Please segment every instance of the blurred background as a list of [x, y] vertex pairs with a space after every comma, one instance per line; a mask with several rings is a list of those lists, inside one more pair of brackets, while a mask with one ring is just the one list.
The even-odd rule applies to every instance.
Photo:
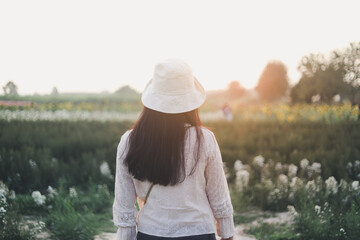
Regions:
[[0, 143], [0, 239], [115, 239], [116, 228], [112, 222], [112, 211], [116, 148], [122, 134], [134, 124], [142, 109], [141, 92], [152, 76], [154, 65], [165, 58], [179, 58], [188, 62], [197, 78], [207, 91], [206, 103], [199, 108], [201, 121], [214, 132], [219, 143], [234, 207], [235, 239], [360, 239], [360, 38], [358, 10], [360, 5], [357, 1], [190, 1], [186, 0], [122, 1], [0, 1]]

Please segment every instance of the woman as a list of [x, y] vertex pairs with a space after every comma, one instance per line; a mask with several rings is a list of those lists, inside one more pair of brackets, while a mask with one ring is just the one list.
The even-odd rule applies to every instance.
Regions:
[[[134, 127], [123, 134], [117, 148], [116, 164], [115, 195], [113, 207], [113, 222], [118, 227], [117, 240], [194, 239], [215, 239], [215, 231], [224, 239], [233, 240], [234, 225], [233, 220], [233, 208], [223, 166], [220, 150], [214, 134], [206, 128], [202, 127], [198, 114], [198, 108], [205, 102], [205, 90], [193, 75], [190, 67], [181, 60], [169, 59], [156, 65], [153, 77], [144, 90], [141, 98], [144, 108]], [[135, 206], [136, 199], [141, 204], [140, 212]]]

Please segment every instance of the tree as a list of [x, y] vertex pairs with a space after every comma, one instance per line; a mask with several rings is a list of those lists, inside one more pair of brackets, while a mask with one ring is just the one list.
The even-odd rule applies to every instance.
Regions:
[[284, 96], [285, 96], [287, 90], [289, 86], [286, 66], [280, 61], [270, 61], [266, 66], [263, 71], [260, 77], [259, 76], [258, 84], [255, 89], [258, 93], [261, 99], [270, 101], [277, 100]]
[[56, 87], [53, 87], [52, 92], [51, 90], [51, 95], [56, 96], [59, 94], [59, 93]]
[[314, 73], [310, 75], [304, 74], [302, 76], [298, 83], [291, 89], [290, 95], [293, 102], [301, 102], [312, 103], [312, 97], [316, 95], [320, 96], [320, 102], [330, 103], [333, 101], [333, 97], [338, 94], [342, 96], [346, 95], [347, 89], [347, 84], [343, 82], [342, 76], [342, 70], [337, 69], [330, 65], [319, 69]]
[[343, 78], [344, 82], [348, 84], [348, 96], [353, 104], [360, 104], [360, 42], [352, 42], [347, 48], [340, 50], [336, 50], [332, 52], [332, 59], [333, 65], [337, 67], [338, 69], [342, 69], [343, 73]]
[[321, 54], [310, 54], [302, 58], [298, 67], [298, 69], [302, 75], [299, 81], [291, 90], [291, 96], [292, 102], [305, 102], [310, 103], [313, 95], [320, 95], [320, 101], [322, 102], [331, 103], [335, 95], [339, 94], [342, 98], [347, 97], [355, 104], [359, 96], [360, 88], [360, 42], [358, 43], [351, 43], [349, 47], [342, 50], [336, 50], [327, 55]]
[[126, 85], [120, 88], [116, 91], [115, 90], [114, 94], [129, 94], [129, 95], [133, 94], [137, 94], [139, 93], [128, 85]]
[[4, 86], [3, 87], [4, 95], [10, 95], [14, 96], [18, 95], [17, 88], [18, 90], [18, 88], [14, 82], [10, 81]]
[[227, 90], [231, 99], [235, 99], [240, 97], [243, 96], [246, 91], [244, 87], [238, 82], [240, 81], [233, 81], [228, 84], [228, 88]]

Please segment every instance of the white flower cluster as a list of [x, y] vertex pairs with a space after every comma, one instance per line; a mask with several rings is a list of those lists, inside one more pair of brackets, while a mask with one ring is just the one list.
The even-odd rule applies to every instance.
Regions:
[[32, 197], [35, 202], [38, 206], [44, 205], [44, 204], [46, 200], [46, 196], [41, 194], [39, 191], [33, 191], [32, 193]]
[[111, 173], [110, 167], [109, 167], [108, 163], [104, 161], [100, 166], [100, 173], [107, 178], [111, 180], [115, 179], [114, 178], [114, 177]]
[[355, 191], [359, 191], [360, 190], [359, 181], [353, 181], [351, 185], [353, 190]]
[[338, 187], [336, 179], [332, 176], [330, 177], [325, 181], [326, 189], [327, 194], [333, 194], [333, 195], [337, 193], [338, 191]]
[[265, 158], [261, 155], [257, 155], [259, 156], [254, 157], [253, 163], [254, 165], [260, 167], [261, 169], [264, 165]]
[[321, 164], [317, 162], [313, 162], [312, 165], [307, 167], [307, 172], [309, 177], [311, 177], [315, 174], [321, 174]]
[[321, 182], [321, 179], [317, 179], [317, 182], [315, 182], [315, 180], [308, 181], [305, 187], [306, 190], [308, 194], [308, 198], [313, 199], [314, 199], [321, 190], [321, 185], [316, 183], [320, 180]]
[[225, 163], [224, 161], [223, 163], [223, 168], [225, 175], [227, 179], [230, 177], [230, 173], [228, 168], [226, 164]]
[[78, 194], [75, 188], [74, 187], [70, 187], [69, 189], [69, 193], [70, 197], [75, 198], [77, 198]]
[[30, 159], [29, 162], [29, 164], [31, 168], [35, 168], [37, 165], [37, 164], [34, 160]]
[[6, 197], [8, 193], [8, 189], [6, 185], [1, 181], [0, 182], [0, 222], [3, 223], [7, 210], [6, 210], [8, 206], [7, 202]]
[[236, 184], [239, 190], [242, 191], [248, 187], [250, 175], [248, 171], [244, 169], [244, 166], [240, 160], [236, 160], [234, 164], [234, 168], [236, 172]]
[[287, 209], [290, 214], [290, 215], [293, 219], [299, 215], [294, 206], [290, 205], [289, 206], [288, 204]]
[[296, 176], [297, 176], [298, 167], [296, 165], [292, 164], [290, 164], [288, 168], [288, 176], [291, 178], [295, 177]]
[[50, 186], [48, 186], [47, 190], [48, 196], [50, 199], [54, 199], [57, 195], [58, 194], [56, 190]]
[[32, 230], [31, 228], [33, 234], [38, 234], [42, 232], [43, 232], [43, 231], [45, 228], [46, 224], [42, 221], [38, 221], [33, 227]]
[[301, 169], [307, 170], [305, 169], [307, 168], [309, 164], [309, 160], [305, 158], [306, 159], [302, 159], [300, 162], [300, 165]]
[[279, 189], [286, 190], [287, 190], [288, 184], [288, 177], [285, 175], [284, 174], [280, 174], [278, 177], [277, 184]]

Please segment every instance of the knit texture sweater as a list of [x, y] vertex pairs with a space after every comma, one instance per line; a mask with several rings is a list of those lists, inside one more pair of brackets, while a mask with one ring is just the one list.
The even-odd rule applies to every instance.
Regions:
[[[143, 204], [148, 190], [151, 185], [149, 181], [139, 181], [130, 174], [124, 162], [128, 149], [127, 139], [133, 130], [129, 130], [122, 135], [117, 148], [115, 186], [113, 208], [113, 223], [118, 227], [117, 234], [117, 240], [135, 240], [137, 231], [148, 234], [161, 237], [178, 237], [213, 233], [217, 233], [221, 238], [228, 238], [234, 235], [233, 208], [227, 181], [223, 167], [223, 163], [220, 150], [214, 134], [202, 126], [203, 138], [196, 170], [192, 175], [186, 177], [184, 181], [174, 186], [162, 186], [155, 183], [145, 205]], [[197, 139], [195, 127], [191, 127], [186, 131], [184, 148], [185, 168], [188, 176], [195, 162], [194, 155]], [[139, 212], [135, 205], [137, 199], [140, 206]], [[219, 232], [216, 227], [216, 220], [219, 226]]]

